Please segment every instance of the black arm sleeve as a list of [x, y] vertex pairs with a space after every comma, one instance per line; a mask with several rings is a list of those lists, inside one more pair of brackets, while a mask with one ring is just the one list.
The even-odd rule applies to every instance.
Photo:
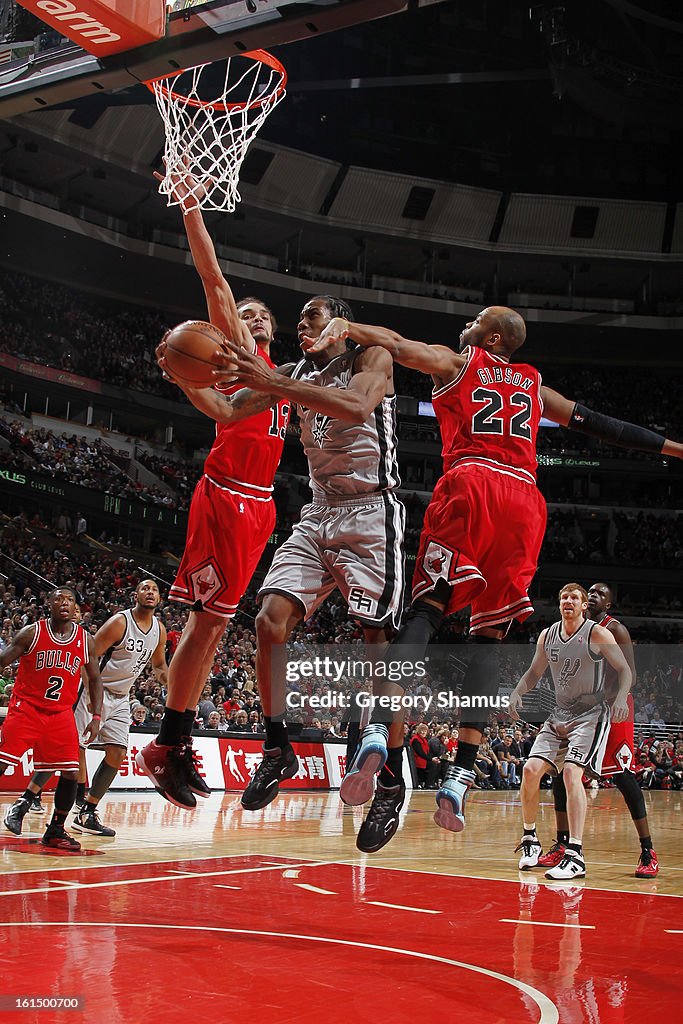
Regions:
[[663, 436], [646, 428], [599, 413], [577, 403], [568, 426], [577, 431], [609, 442], [618, 446], [659, 454], [666, 440]]

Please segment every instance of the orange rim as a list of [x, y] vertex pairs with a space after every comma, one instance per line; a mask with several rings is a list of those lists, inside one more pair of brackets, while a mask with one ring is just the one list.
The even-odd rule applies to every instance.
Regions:
[[[199, 99], [191, 98], [173, 90], [170, 85], [164, 84], [171, 82], [192, 68], [182, 68], [170, 74], [162, 76], [143, 82], [152, 93], [156, 92], [154, 86], [158, 83], [161, 90], [168, 98], [185, 105], [197, 108], [208, 108], [227, 112], [258, 108], [274, 96], [278, 96], [284, 93], [287, 82], [286, 70], [279, 60], [267, 51], [261, 49], [234, 55], [247, 58], [266, 65], [281, 75], [281, 80], [275, 90], [266, 97], [255, 100], [250, 103], [225, 103], [221, 101], [203, 101]], [[208, 65], [198, 65], [203, 68]]]

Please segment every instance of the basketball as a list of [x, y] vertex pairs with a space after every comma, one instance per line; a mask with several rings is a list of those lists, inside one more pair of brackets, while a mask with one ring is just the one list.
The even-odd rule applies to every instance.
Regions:
[[220, 344], [227, 341], [225, 335], [211, 323], [200, 321], [186, 321], [179, 324], [167, 334], [165, 357], [170, 375], [181, 383], [193, 387], [210, 387], [216, 382], [212, 372], [218, 367], [215, 360], [216, 354], [223, 351]]

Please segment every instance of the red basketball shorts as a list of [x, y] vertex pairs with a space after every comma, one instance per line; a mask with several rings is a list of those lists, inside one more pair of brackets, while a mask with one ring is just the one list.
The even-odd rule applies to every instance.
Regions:
[[195, 489], [189, 513], [186, 544], [182, 560], [169, 595], [171, 599], [228, 619], [233, 616], [247, 588], [275, 525], [275, 506], [271, 498], [252, 498], [222, 487], [203, 476]]
[[635, 772], [634, 741], [634, 702], [632, 696], [629, 692], [628, 698], [629, 716], [625, 722], [616, 722], [612, 721], [601, 771], [602, 776], [611, 776], [626, 770]]
[[445, 579], [452, 588], [447, 610], [450, 614], [471, 604], [471, 633], [489, 626], [501, 626], [513, 619], [524, 620], [534, 611], [527, 592], [535, 573], [546, 524], [546, 505], [536, 486], [506, 474], [480, 466], [469, 465], [450, 470], [438, 481], [426, 513], [413, 582], [413, 599], [421, 597], [433, 590], [438, 580]]
[[0, 762], [16, 766], [27, 751], [32, 748], [34, 771], [76, 771], [79, 766], [79, 741], [73, 712], [70, 706], [58, 711], [47, 710], [32, 704], [22, 698], [16, 699], [12, 696], [7, 715], [0, 731]]

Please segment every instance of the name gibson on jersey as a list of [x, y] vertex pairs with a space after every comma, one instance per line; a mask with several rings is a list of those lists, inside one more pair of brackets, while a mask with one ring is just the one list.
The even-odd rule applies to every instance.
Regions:
[[534, 382], [532, 378], [524, 377], [521, 372], [515, 370], [513, 366], [508, 365], [504, 366], [484, 367], [477, 368], [477, 374], [482, 384], [489, 385], [497, 383], [503, 383], [529, 390], [534, 386]]

